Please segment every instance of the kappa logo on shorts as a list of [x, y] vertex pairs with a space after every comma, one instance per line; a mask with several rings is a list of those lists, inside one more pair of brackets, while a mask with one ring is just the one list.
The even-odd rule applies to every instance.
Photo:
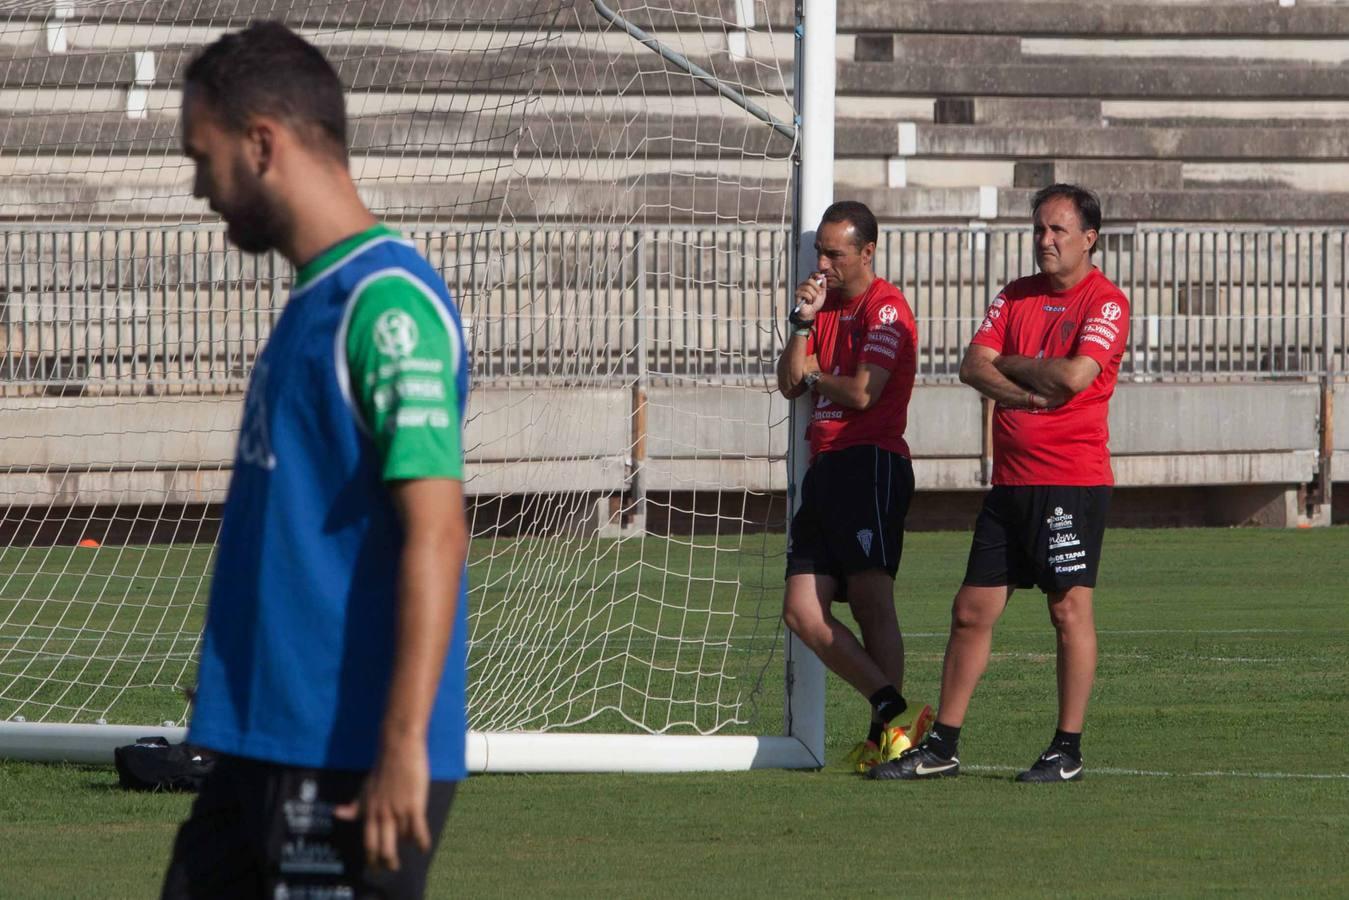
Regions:
[[873, 532], [869, 529], [862, 529], [857, 532], [856, 537], [866, 556], [870, 556], [873, 537]]

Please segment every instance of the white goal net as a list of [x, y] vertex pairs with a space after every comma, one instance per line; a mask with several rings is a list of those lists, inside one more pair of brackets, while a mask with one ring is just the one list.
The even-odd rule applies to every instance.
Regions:
[[0, 1], [0, 419], [0, 726], [184, 723], [243, 388], [288, 292], [291, 270], [281, 258], [240, 255], [192, 192], [178, 132], [181, 73], [198, 47], [257, 18], [281, 18], [324, 49], [347, 86], [352, 167], [366, 202], [387, 222], [414, 237], [460, 302], [473, 360], [466, 489], [472, 501], [470, 707], [474, 730], [682, 736], [783, 733], [781, 600], [787, 406], [770, 390], [790, 267], [793, 141], [632, 36], [624, 20], [782, 120], [792, 122], [793, 5], [759, 0], [368, 0], [162, 0], [155, 2]]

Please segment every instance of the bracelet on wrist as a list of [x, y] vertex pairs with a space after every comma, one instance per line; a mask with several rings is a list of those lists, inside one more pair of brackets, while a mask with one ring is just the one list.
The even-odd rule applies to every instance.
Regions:
[[789, 316], [788, 321], [794, 330], [808, 332], [813, 326], [813, 319], [807, 320], [801, 318], [798, 311], [794, 309]]

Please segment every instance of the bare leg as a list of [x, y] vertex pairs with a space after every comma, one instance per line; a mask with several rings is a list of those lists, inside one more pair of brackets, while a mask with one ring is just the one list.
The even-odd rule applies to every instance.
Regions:
[[853, 633], [833, 616], [829, 607], [837, 589], [837, 581], [831, 577], [812, 574], [793, 575], [787, 580], [783, 615], [786, 625], [818, 656], [828, 669], [844, 679], [864, 696], [868, 698], [888, 682], [888, 678], [871, 658]]
[[986, 669], [990, 657], [993, 626], [1001, 615], [1013, 590], [1010, 586], [983, 587], [962, 585], [953, 602], [951, 631], [944, 657], [940, 703], [936, 721], [952, 727], [961, 727], [977, 684]]
[[904, 670], [904, 647], [894, 603], [894, 579], [884, 570], [869, 570], [848, 577], [848, 603], [859, 627], [866, 652], [884, 674], [890, 684], [902, 693]]
[[1097, 664], [1097, 637], [1094, 624], [1093, 589], [1086, 587], [1074, 587], [1065, 592], [1048, 596], [1049, 615], [1057, 633], [1057, 676], [1059, 700], [1058, 728], [1063, 731], [1078, 733], [1082, 731]]

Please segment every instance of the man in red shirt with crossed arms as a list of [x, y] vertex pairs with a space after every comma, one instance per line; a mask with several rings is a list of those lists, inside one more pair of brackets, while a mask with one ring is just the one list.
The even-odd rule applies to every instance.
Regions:
[[[899, 289], [875, 275], [872, 265], [878, 233], [876, 219], [863, 203], [843, 201], [828, 207], [817, 232], [818, 272], [797, 287], [788, 343], [777, 365], [778, 386], [785, 397], [795, 398], [811, 390], [816, 401], [809, 432], [811, 466], [801, 486], [801, 504], [791, 523], [784, 603], [785, 624], [832, 670], [869, 700], [872, 710], [870, 730], [848, 757], [857, 772], [864, 772], [917, 743], [932, 721], [931, 707], [903, 699], [904, 650], [892, 593], [903, 547], [904, 523], [914, 488], [914, 478], [904, 434], [916, 369], [917, 340], [913, 313]], [[831, 603], [845, 598], [861, 630], [861, 641], [831, 614]]]
[[1092, 602], [1113, 478], [1108, 453], [1108, 408], [1127, 341], [1130, 303], [1091, 261], [1101, 223], [1100, 204], [1094, 194], [1076, 186], [1059, 184], [1041, 190], [1033, 199], [1034, 238], [1040, 274], [1011, 282], [993, 301], [962, 363], [960, 379], [995, 401], [993, 486], [977, 519], [964, 581], [956, 596], [944, 664], [939, 712], [932, 731], [920, 745], [869, 774], [878, 779], [917, 779], [958, 775], [958, 736], [972, 695], [990, 657], [992, 628], [1015, 588], [1039, 587], [1047, 596], [1050, 619], [1057, 632], [1058, 727], [1049, 747], [1017, 781], [1053, 784], [1082, 778], [1081, 733], [1098, 657]]

